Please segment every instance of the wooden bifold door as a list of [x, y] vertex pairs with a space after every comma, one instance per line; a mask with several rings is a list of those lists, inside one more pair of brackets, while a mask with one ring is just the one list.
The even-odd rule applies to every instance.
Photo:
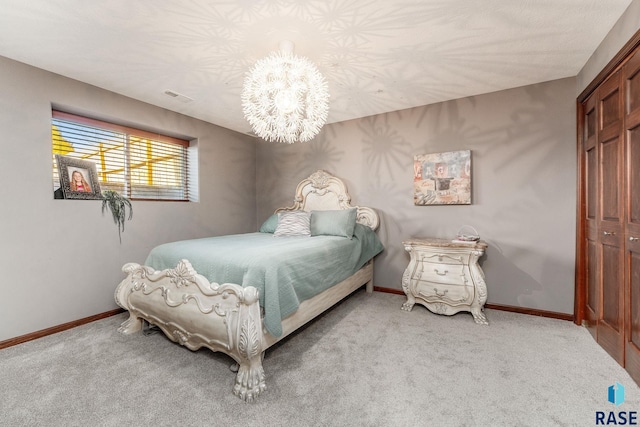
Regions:
[[640, 384], [640, 52], [636, 47], [579, 105], [579, 178], [577, 302], [576, 320], [583, 323], [602, 347], [629, 372], [636, 382]]

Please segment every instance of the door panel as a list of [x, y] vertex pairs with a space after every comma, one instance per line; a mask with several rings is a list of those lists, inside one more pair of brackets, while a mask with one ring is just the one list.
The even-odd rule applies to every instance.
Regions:
[[598, 134], [599, 172], [597, 231], [601, 278], [601, 310], [597, 330], [597, 341], [619, 364], [624, 364], [624, 342], [625, 338], [624, 317], [624, 231], [623, 227], [624, 211], [623, 207], [624, 183], [623, 165], [624, 167], [623, 120], [622, 113], [624, 106], [621, 85], [621, 72], [618, 71], [606, 80], [598, 90], [599, 101], [598, 106], [599, 123]]
[[623, 271], [623, 264], [619, 247], [602, 244], [602, 313], [601, 320], [598, 324], [597, 338], [602, 347], [617, 361], [622, 364], [624, 361], [624, 318], [623, 314], [624, 306]]
[[627, 172], [627, 189], [626, 193], [627, 219], [626, 227], [636, 230], [640, 230], [640, 119], [635, 123], [628, 123], [626, 154]]
[[[605, 129], [611, 126], [616, 126], [621, 118], [620, 109], [619, 88], [616, 83], [615, 86], [611, 85], [612, 91], [605, 93], [601, 96], [601, 116], [602, 128]], [[605, 91], [610, 87], [604, 87]]]
[[601, 156], [601, 162], [603, 166], [601, 174], [601, 203], [602, 221], [609, 221], [613, 222], [612, 227], [617, 228], [621, 219], [620, 192], [620, 182], [619, 177], [620, 173], [620, 146], [618, 138], [612, 140], [603, 142], [600, 146]]
[[622, 309], [619, 295], [623, 292], [622, 287], [622, 280], [623, 272], [619, 249], [614, 246], [603, 245], [602, 258], [603, 290], [602, 294], [603, 298], [603, 311], [602, 320], [616, 332], [622, 331], [621, 313]]
[[[599, 294], [598, 273], [597, 247], [594, 242], [588, 242], [587, 273], [587, 296], [586, 294], [587, 309], [585, 315], [586, 325], [590, 328], [596, 326], [599, 312], [600, 300]], [[596, 330], [592, 330], [592, 334], [594, 334]]]
[[598, 171], [597, 164], [597, 152], [596, 152], [595, 146], [587, 151], [586, 156], [586, 164], [587, 172], [586, 170], [587, 190], [587, 199], [586, 203], [587, 207], [587, 219], [590, 221], [595, 221], [597, 213], [597, 175]]
[[600, 314], [600, 292], [598, 250], [598, 231], [597, 227], [598, 205], [598, 166], [597, 137], [596, 96], [591, 96], [582, 105], [584, 129], [582, 134], [583, 164], [584, 172], [583, 177], [583, 192], [585, 199], [584, 221], [582, 222], [584, 239], [585, 255], [583, 261], [583, 266], [585, 274], [583, 279], [586, 283], [586, 291], [584, 297], [585, 304], [582, 322], [595, 339], [597, 335], [597, 324]]

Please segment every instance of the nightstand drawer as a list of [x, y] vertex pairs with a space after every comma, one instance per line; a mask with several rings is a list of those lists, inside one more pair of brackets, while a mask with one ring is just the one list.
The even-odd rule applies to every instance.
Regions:
[[417, 297], [421, 298], [430, 303], [442, 302], [449, 305], [467, 305], [472, 303], [474, 298], [474, 288], [471, 286], [449, 285], [444, 284], [432, 283], [420, 281], [416, 283], [416, 289]]
[[462, 264], [467, 265], [469, 264], [469, 254], [455, 253], [450, 254], [440, 253], [426, 253], [422, 252], [418, 257], [421, 261], [426, 262], [440, 264], [449, 264], [458, 265]]
[[465, 266], [461, 264], [449, 264], [435, 263], [420, 261], [417, 265], [417, 270], [415, 276], [415, 280], [454, 285], [467, 285], [468, 281], [465, 271]]

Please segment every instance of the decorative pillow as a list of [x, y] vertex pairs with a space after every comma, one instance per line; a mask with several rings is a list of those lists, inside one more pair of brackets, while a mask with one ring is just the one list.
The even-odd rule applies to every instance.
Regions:
[[265, 221], [259, 229], [259, 232], [268, 233], [274, 233], [276, 229], [278, 222], [278, 214], [273, 214]]
[[311, 211], [311, 226], [311, 236], [324, 235], [343, 236], [351, 239], [353, 237], [357, 214], [357, 208], [348, 208], [350, 209], [339, 210]]
[[287, 211], [278, 213], [278, 223], [273, 236], [310, 236], [310, 213], [305, 211], [298, 210], [296, 211]]

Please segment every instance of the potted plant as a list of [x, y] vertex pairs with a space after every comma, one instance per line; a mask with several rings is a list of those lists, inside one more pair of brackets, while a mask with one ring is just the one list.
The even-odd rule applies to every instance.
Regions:
[[[125, 220], [127, 219], [131, 220], [133, 213], [131, 201], [126, 197], [113, 190], [104, 190], [102, 193], [102, 212], [104, 215], [105, 209], [111, 211], [114, 222], [118, 228], [119, 238], [121, 243], [121, 233], [124, 232], [125, 224]], [[126, 214], [128, 209], [128, 215]]]

